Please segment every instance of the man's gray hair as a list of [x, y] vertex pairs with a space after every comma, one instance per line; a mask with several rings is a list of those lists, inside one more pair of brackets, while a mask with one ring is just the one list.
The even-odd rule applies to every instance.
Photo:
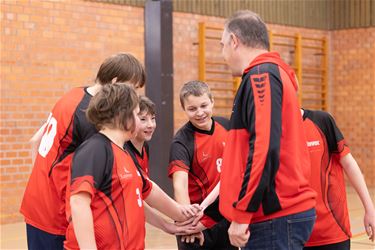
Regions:
[[225, 24], [225, 29], [229, 32], [233, 33], [245, 46], [253, 48], [263, 49], [270, 50], [268, 31], [266, 25], [263, 20], [259, 16], [259, 15], [253, 12], [248, 10], [239, 11], [229, 18], [227, 20]]

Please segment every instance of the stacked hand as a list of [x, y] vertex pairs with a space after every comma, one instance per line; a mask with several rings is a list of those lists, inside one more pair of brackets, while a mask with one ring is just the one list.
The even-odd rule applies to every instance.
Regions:
[[184, 221], [179, 222], [175, 222], [175, 227], [179, 228], [175, 234], [176, 235], [181, 235], [181, 241], [183, 242], [190, 243], [194, 243], [197, 238], [199, 240], [199, 244], [202, 246], [204, 242], [204, 236], [202, 232], [202, 231], [206, 229], [206, 227], [198, 221], [203, 217], [204, 213], [204, 211], [199, 205], [195, 204], [187, 206], [186, 206], [181, 205], [181, 207], [185, 207], [194, 206], [194, 207], [191, 211], [190, 209], [189, 215], [190, 215], [194, 214], [191, 212], [196, 212], [195, 214]]
[[180, 210], [182, 214], [185, 218], [184, 217], [185, 221], [192, 219], [194, 219], [202, 210], [202, 208], [197, 204], [193, 204], [191, 205], [179, 205]]

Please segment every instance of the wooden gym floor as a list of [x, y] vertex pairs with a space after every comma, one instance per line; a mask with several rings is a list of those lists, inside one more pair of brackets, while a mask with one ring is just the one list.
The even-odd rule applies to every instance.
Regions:
[[[363, 220], [363, 209], [360, 200], [352, 188], [347, 188], [348, 204], [350, 214], [351, 226], [353, 236], [351, 245], [351, 249], [355, 250], [360, 249], [375, 249], [375, 244], [368, 240], [368, 236], [364, 233]], [[16, 223], [14, 224], [0, 225], [1, 240], [0, 243], [0, 249], [26, 249], [27, 247], [25, 231], [25, 223]], [[146, 249], [155, 249], [164, 250], [177, 249], [175, 237], [167, 234], [146, 224], [147, 233], [146, 240]], [[375, 202], [375, 188], [371, 188], [370, 192], [373, 202]]]

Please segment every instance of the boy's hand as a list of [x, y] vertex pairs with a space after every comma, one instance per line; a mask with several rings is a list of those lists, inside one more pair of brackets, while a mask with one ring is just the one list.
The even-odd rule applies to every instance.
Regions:
[[[181, 232], [175, 234], [178, 235], [183, 235], [185, 236], [194, 235], [206, 229], [206, 228], [202, 223], [198, 222], [198, 224], [194, 226], [192, 224], [186, 225], [182, 227], [180, 225], [180, 227], [185, 229]], [[176, 225], [177, 227], [177, 224]]]
[[189, 232], [193, 231], [191, 229], [191, 225], [188, 225], [180, 226], [174, 223], [169, 223], [165, 225], [165, 232], [174, 235], [185, 235], [192, 234]]
[[196, 215], [194, 218], [193, 222], [192, 223], [193, 226], [195, 226], [199, 223], [200, 219], [204, 216], [204, 209], [202, 208]]
[[197, 204], [193, 204], [191, 205], [179, 205], [180, 209], [182, 213], [186, 218], [190, 218], [195, 216], [203, 209]]
[[365, 212], [364, 220], [364, 224], [366, 232], [369, 238], [373, 243], [375, 239], [375, 210], [373, 210], [369, 212]]
[[194, 221], [195, 217], [191, 217], [184, 221], [176, 221], [175, 224], [177, 226], [181, 226], [179, 227], [184, 226], [188, 226], [192, 227], [193, 226], [192, 223]]
[[199, 233], [191, 234], [193, 235], [183, 236], [181, 238], [181, 242], [190, 243], [194, 243], [196, 238], [197, 239], [199, 240], [199, 245], [202, 246], [203, 246], [204, 242], [204, 234], [201, 232], [197, 232]]
[[194, 227], [198, 224], [200, 220], [204, 215], [204, 211], [201, 207], [201, 210], [194, 215], [196, 216], [191, 217], [184, 221], [176, 222], [174, 223], [178, 226], [184, 226], [189, 224]]

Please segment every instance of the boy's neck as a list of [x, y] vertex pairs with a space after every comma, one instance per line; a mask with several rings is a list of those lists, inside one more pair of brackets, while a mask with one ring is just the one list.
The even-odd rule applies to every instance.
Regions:
[[195, 126], [191, 121], [189, 122], [195, 127], [200, 130], [207, 131], [211, 131], [213, 124], [213, 120], [211, 116], [209, 124], [208, 123], [207, 127], [199, 127]]
[[108, 138], [115, 144], [121, 148], [123, 148], [126, 141], [127, 141], [130, 139], [128, 133], [124, 131], [119, 129], [116, 129], [108, 128], [105, 127], [99, 131], [103, 134]]
[[131, 142], [133, 145], [141, 155], [142, 152], [142, 149], [144, 145], [144, 142], [146, 142], [142, 140], [138, 140], [137, 138], [135, 138], [131, 140]]

